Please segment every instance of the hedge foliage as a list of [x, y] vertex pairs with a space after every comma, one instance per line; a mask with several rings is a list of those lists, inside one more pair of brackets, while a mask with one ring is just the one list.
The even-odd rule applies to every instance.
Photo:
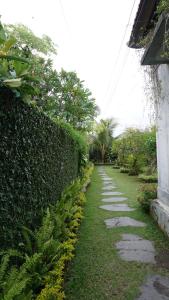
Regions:
[[21, 300], [30, 300], [34, 299], [39, 300], [61, 300], [65, 299], [64, 288], [64, 278], [67, 265], [74, 255], [75, 244], [77, 240], [77, 234], [80, 223], [83, 216], [83, 206], [85, 202], [85, 196], [83, 190], [89, 182], [93, 167], [94, 166], [90, 165], [82, 170], [82, 178], [76, 180], [67, 188], [63, 192], [60, 200], [54, 205], [47, 209], [44, 215], [42, 224], [38, 230], [32, 231], [24, 226], [23, 231], [22, 248], [18, 251], [11, 249], [0, 253], [0, 299]]
[[77, 177], [82, 162], [85, 154], [85, 144], [78, 135], [71, 128], [60, 123], [56, 124], [43, 114], [14, 96], [9, 90], [0, 88], [0, 138], [1, 142], [0, 153], [0, 189], [0, 204], [1, 208], [0, 217], [0, 238], [2, 247], [12, 246], [16, 246], [21, 239], [21, 226], [24, 225], [32, 229], [40, 225], [41, 218], [48, 206], [55, 203], [60, 197], [63, 190], [71, 181]]

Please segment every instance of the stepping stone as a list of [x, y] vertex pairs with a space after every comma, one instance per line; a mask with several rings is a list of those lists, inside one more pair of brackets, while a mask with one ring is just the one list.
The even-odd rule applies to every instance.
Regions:
[[109, 187], [112, 186], [110, 187], [114, 186], [115, 188], [115, 183], [109, 181], [107, 182], [103, 182], [103, 187]]
[[152, 300], [150, 299], [157, 300], [168, 300], [169, 298], [169, 278], [158, 275], [154, 275], [152, 276], [148, 276], [147, 281], [142, 286], [140, 289], [141, 294], [137, 300]]
[[113, 196], [123, 195], [123, 193], [116, 191], [109, 191], [105, 192], [102, 192], [102, 195], [105, 196], [112, 196], [115, 195]]
[[116, 188], [116, 187], [112, 185], [110, 186], [104, 186], [103, 185], [102, 190], [107, 191], [111, 191], [111, 190]]
[[128, 200], [128, 198], [124, 197], [111, 197], [109, 198], [105, 198], [100, 201], [105, 202], [111, 202], [109, 203], [114, 202], [120, 202]]
[[113, 186], [113, 181], [103, 181], [103, 186], [106, 186], [112, 184]]
[[112, 182], [109, 181], [105, 182], [104, 180], [103, 185], [105, 187], [114, 185], [114, 186], [116, 185]]
[[127, 204], [111, 204], [109, 205], [110, 204], [106, 205], [100, 206], [100, 208], [110, 211], [132, 211], [136, 210], [134, 208], [130, 208]]
[[103, 177], [102, 180], [105, 181], [112, 181], [112, 178], [107, 177]]
[[152, 242], [148, 240], [143, 239], [140, 237], [136, 235], [130, 234], [123, 234], [122, 236], [123, 240], [119, 242], [116, 243], [116, 247], [119, 251], [119, 254], [122, 259], [126, 261], [133, 261], [146, 263], [150, 263], [154, 264], [155, 262], [155, 250]]
[[139, 227], [145, 227], [146, 225], [145, 223], [138, 221], [129, 217], [114, 217], [116, 218], [108, 219], [104, 221], [107, 227], [107, 228], [120, 227], [126, 226]]

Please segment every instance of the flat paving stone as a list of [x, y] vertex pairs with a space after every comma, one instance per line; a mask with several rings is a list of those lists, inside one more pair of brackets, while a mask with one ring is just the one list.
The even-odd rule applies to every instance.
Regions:
[[130, 208], [127, 204], [110, 204], [106, 205], [100, 206], [100, 208], [110, 211], [132, 211], [136, 210], [134, 208]]
[[169, 298], [169, 278], [162, 276], [158, 275], [154, 275], [152, 276], [148, 276], [148, 277], [145, 283], [144, 283], [140, 289], [141, 295], [136, 299], [139, 300], [152, 300], [150, 299], [157, 300], [168, 300]]
[[113, 196], [123, 195], [123, 193], [116, 191], [109, 191], [105, 192], [100, 193], [104, 196], [112, 196], [115, 195]]
[[145, 227], [146, 225], [145, 223], [141, 222], [129, 217], [114, 217], [116, 218], [108, 219], [104, 221], [107, 227], [107, 228], [120, 227], [126, 226], [139, 227]]
[[104, 181], [112, 181], [112, 178], [104, 177], [101, 179]]
[[126, 261], [134, 261], [146, 263], [150, 263], [154, 264], [155, 262], [155, 250], [152, 242], [148, 240], [143, 239], [140, 237], [136, 235], [130, 234], [123, 234], [122, 237], [122, 241], [116, 243], [116, 247], [119, 251], [119, 254], [122, 259]]
[[111, 186], [115, 186], [115, 183], [113, 181], [109, 182], [111, 181], [104, 182], [106, 181], [103, 182], [103, 187]]
[[124, 197], [111, 197], [109, 198], [105, 198], [100, 201], [105, 202], [110, 202], [108, 203], [115, 202], [120, 202], [128, 200], [128, 198]]
[[107, 185], [109, 186], [104, 186], [103, 185], [102, 190], [107, 191], [111, 191], [111, 190], [116, 188], [116, 186], [110, 185], [112, 186]]

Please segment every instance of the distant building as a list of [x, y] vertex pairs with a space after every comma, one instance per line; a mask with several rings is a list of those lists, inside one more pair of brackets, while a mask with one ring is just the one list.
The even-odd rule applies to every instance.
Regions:
[[169, 235], [169, 14], [164, 12], [160, 14], [156, 12], [160, 1], [154, 0], [141, 0], [138, 9], [128, 45], [130, 48], [139, 49], [144, 47], [145, 49], [141, 62], [142, 65], [152, 65], [154, 70], [158, 84], [155, 88], [157, 93], [156, 101], [157, 123], [157, 152], [158, 174], [158, 199], [154, 201], [152, 205], [152, 212], [160, 227]]

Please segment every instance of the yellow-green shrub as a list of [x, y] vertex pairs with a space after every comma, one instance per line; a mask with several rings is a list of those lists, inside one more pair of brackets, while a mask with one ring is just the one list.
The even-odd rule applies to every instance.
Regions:
[[[47, 210], [43, 220], [42, 225], [37, 231], [33, 232], [29, 229], [23, 227], [23, 239], [20, 252], [15, 253], [9, 250], [2, 256], [0, 268], [0, 299], [7, 299], [14, 300], [22, 299], [29, 300], [33, 299], [42, 300], [61, 300], [65, 298], [63, 289], [64, 273], [69, 261], [73, 258], [75, 245], [77, 239], [76, 234], [83, 215], [83, 206], [85, 202], [85, 196], [82, 190], [83, 186], [89, 181], [93, 167], [91, 166], [83, 170], [84, 177], [73, 182], [62, 194], [60, 201], [56, 203], [56, 205], [49, 208]], [[17, 256], [18, 261], [11, 259], [13, 255]], [[10, 294], [12, 298], [8, 298]]]

